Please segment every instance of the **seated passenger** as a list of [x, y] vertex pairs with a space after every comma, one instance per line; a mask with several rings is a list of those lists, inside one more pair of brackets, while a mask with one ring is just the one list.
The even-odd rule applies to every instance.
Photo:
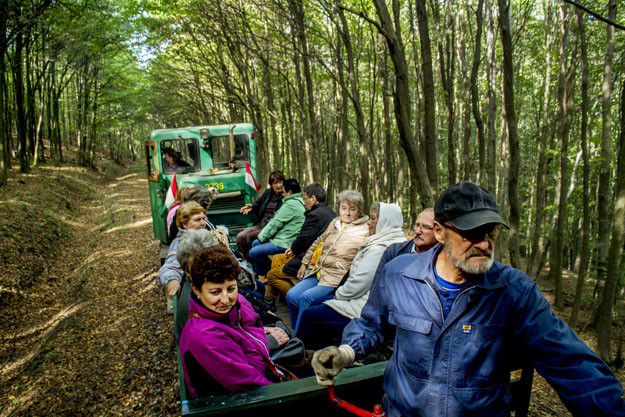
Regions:
[[269, 177], [269, 188], [257, 199], [253, 203], [247, 204], [240, 209], [240, 213], [245, 214], [251, 213], [256, 215], [257, 219], [254, 225], [242, 231], [236, 236], [236, 240], [239, 252], [245, 259], [249, 259], [249, 252], [253, 242], [257, 237], [261, 230], [269, 221], [282, 205], [282, 189], [285, 178], [284, 174], [280, 171], [273, 171]]
[[425, 208], [418, 216], [414, 228], [414, 238], [404, 242], [393, 244], [386, 250], [382, 259], [386, 262], [402, 254], [426, 252], [438, 243], [434, 235], [434, 208]]
[[178, 295], [178, 300], [175, 321], [175, 336], [178, 340], [186, 322], [189, 311], [189, 302], [191, 295], [191, 283], [189, 277], [190, 267], [196, 254], [205, 248], [211, 247], [221, 244], [211, 232], [205, 229], [189, 229], [180, 235], [177, 243], [176, 258], [178, 265], [175, 271], [180, 274], [181, 288]]
[[177, 235], [177, 228], [175, 225], [175, 219], [178, 208], [183, 203], [183, 199], [185, 195], [189, 191], [190, 187], [181, 187], [178, 191], [176, 199], [173, 204], [169, 207], [167, 216], [166, 220], [167, 232], [170, 244], [175, 237], [171, 237], [172, 230], [174, 230]]
[[362, 244], [351, 265], [349, 274], [345, 282], [337, 288], [333, 298], [321, 304], [310, 307], [302, 312], [297, 334], [309, 349], [319, 349], [340, 342], [343, 329], [353, 318], [360, 317], [360, 313], [367, 300], [380, 258], [389, 245], [405, 241], [405, 236], [402, 229], [403, 219], [400, 207], [396, 204], [376, 203], [372, 205], [370, 210], [369, 235]]
[[271, 267], [271, 262], [268, 258], [268, 255], [282, 253], [288, 248], [298, 235], [305, 219], [304, 213], [305, 209], [304, 202], [301, 196], [301, 188], [296, 179], [291, 178], [284, 181], [283, 186], [283, 195], [282, 206], [270, 220], [262, 229], [257, 239], [253, 242], [251, 250], [249, 252], [249, 257], [253, 264], [257, 275], [266, 275]]
[[[362, 215], [364, 199], [360, 192], [353, 190], [345, 190], [338, 195], [339, 205], [339, 216], [332, 221], [324, 233], [315, 240], [306, 253], [297, 275], [300, 282], [288, 291], [286, 297], [290, 313], [291, 323], [296, 336], [301, 312], [307, 308], [316, 301], [327, 299], [328, 292], [339, 284], [344, 276], [349, 270], [353, 259], [362, 243], [369, 233], [367, 222], [370, 218], [366, 215]], [[311, 269], [308, 268], [316, 248], [322, 243], [321, 254], [315, 265], [310, 265]]]
[[[177, 248], [176, 257], [182, 272], [182, 287], [179, 294], [175, 322], [175, 337], [178, 339], [186, 323], [189, 311], [189, 302], [191, 295], [190, 268], [193, 262], [194, 257], [203, 249], [223, 244], [211, 231], [204, 229], [191, 229], [185, 231], [180, 237]], [[256, 312], [261, 315], [261, 320], [263, 324], [272, 327], [265, 327], [270, 353], [276, 350], [290, 339], [289, 335], [280, 327], [282, 322], [274, 315], [269, 314], [264, 310], [259, 311], [252, 304]], [[237, 278], [237, 285], [239, 289], [242, 282], [243, 269]], [[248, 300], [254, 300], [253, 291], [246, 292], [253, 295], [250, 299], [244, 294]], [[250, 280], [246, 276], [244, 280]], [[246, 290], [239, 290], [242, 292]]]
[[180, 172], [181, 168], [190, 167], [188, 163], [182, 159], [181, 153], [177, 151], [172, 148], [166, 148], [164, 151], [166, 160], [168, 164], [168, 167], [166, 167], [165, 172]]
[[[218, 193], [216, 189], [212, 187], [208, 188], [198, 185], [187, 187], [182, 187], [179, 192], [176, 201], [180, 201], [181, 204], [190, 201], [194, 201], [201, 205], [204, 210], [207, 211], [214, 201], [215, 197]], [[171, 240], [175, 239], [178, 232], [178, 228], [175, 221], [170, 222], [170, 215], [173, 220], [178, 209], [174, 204], [170, 209], [168, 216], [168, 234]], [[207, 225], [211, 230], [215, 228], [207, 217], [206, 217]]]
[[238, 263], [229, 250], [220, 246], [203, 249], [196, 255], [191, 268], [192, 292], [189, 309], [189, 317], [180, 339], [180, 352], [185, 382], [191, 397], [199, 397], [220, 392], [245, 390], [272, 383], [269, 367], [270, 362], [266, 336], [258, 315], [244, 297], [238, 294], [236, 280], [240, 270]]
[[171, 298], [178, 293], [181, 286], [183, 271], [180, 267], [176, 255], [179, 238], [187, 229], [198, 229], [206, 227], [205, 216], [205, 211], [197, 202], [191, 201], [181, 205], [177, 212], [176, 219], [176, 223], [180, 231], [170, 245], [166, 259], [159, 271], [159, 278], [162, 285], [167, 287], [168, 297]]
[[267, 274], [267, 282], [265, 294], [265, 302], [271, 306], [275, 306], [274, 302], [280, 294], [284, 296], [295, 285], [291, 280], [296, 280], [297, 274], [302, 262], [304, 255], [313, 242], [324, 232], [331, 221], [336, 217], [336, 213], [326, 203], [326, 192], [319, 183], [312, 183], [305, 188], [303, 193], [304, 205], [306, 209], [304, 222], [299, 233], [285, 253], [276, 255], [273, 261], [280, 266], [270, 270]]

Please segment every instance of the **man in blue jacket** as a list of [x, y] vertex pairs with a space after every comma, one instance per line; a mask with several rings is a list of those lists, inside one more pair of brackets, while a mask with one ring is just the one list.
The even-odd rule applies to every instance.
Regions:
[[606, 364], [556, 315], [533, 281], [520, 271], [493, 261], [494, 246], [500, 227], [507, 227], [498, 213], [494, 197], [486, 190], [470, 182], [462, 182], [446, 189], [436, 202], [434, 232], [439, 244], [427, 252], [411, 256], [401, 256], [387, 263], [374, 285], [360, 318], [352, 320], [343, 333], [342, 345], [317, 351], [312, 360], [319, 384], [331, 385], [336, 374], [347, 365], [373, 351], [389, 327], [394, 330], [394, 352], [387, 365], [384, 377], [384, 408], [387, 416], [504, 416], [509, 408], [510, 396], [507, 384], [510, 368], [529, 360], [540, 374], [553, 386], [568, 409], [574, 416], [625, 416], [623, 389]]
[[415, 223], [414, 231], [415, 235], [413, 239], [403, 242], [396, 243], [391, 245], [386, 249], [380, 262], [378, 268], [382, 268], [389, 261], [402, 254], [419, 253], [427, 251], [435, 245], [437, 241], [434, 235], [434, 208], [426, 208], [419, 214]]

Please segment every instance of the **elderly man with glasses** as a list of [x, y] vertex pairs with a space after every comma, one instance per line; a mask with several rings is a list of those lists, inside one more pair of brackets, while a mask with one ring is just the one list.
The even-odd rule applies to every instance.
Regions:
[[494, 197], [488, 191], [470, 182], [463, 182], [450, 187], [442, 193], [435, 205], [434, 233], [439, 244], [425, 253], [401, 256], [387, 263], [374, 285], [360, 318], [355, 319], [345, 328], [341, 347], [329, 347], [316, 352], [312, 363], [320, 385], [332, 385], [334, 377], [341, 369], [371, 352], [394, 330], [394, 352], [387, 365], [384, 377], [384, 409], [387, 416], [505, 416], [509, 411], [511, 398], [507, 382], [511, 368], [528, 361], [555, 389], [566, 407], [576, 416], [625, 416], [623, 389], [607, 365], [555, 314], [535, 283], [521, 271], [493, 260], [496, 238], [501, 227], [508, 227], [498, 213]]

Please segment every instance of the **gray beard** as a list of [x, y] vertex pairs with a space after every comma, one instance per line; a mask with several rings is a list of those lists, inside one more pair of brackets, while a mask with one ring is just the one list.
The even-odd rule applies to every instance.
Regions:
[[457, 259], [453, 256], [450, 243], [445, 242], [444, 246], [447, 256], [455, 267], [467, 274], [473, 275], [477, 275], [482, 274], [488, 271], [492, 266], [494, 262], [494, 251], [491, 252], [489, 261], [484, 265], [473, 265], [467, 260], [470, 258], [465, 256], [464, 260]]

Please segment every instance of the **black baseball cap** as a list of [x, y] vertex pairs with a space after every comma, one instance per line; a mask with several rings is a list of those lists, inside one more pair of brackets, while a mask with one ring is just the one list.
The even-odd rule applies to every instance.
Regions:
[[434, 210], [435, 214], [435, 221], [444, 225], [445, 222], [449, 222], [456, 228], [460, 230], [470, 230], [486, 224], [497, 223], [509, 228], [498, 213], [495, 199], [493, 195], [485, 189], [471, 182], [461, 182], [447, 188], [439, 197], [435, 204]]

